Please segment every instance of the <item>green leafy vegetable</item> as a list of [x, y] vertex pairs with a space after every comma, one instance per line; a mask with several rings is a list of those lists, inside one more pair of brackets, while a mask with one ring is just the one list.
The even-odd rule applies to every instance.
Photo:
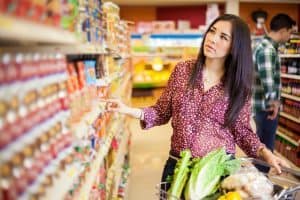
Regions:
[[226, 154], [224, 148], [220, 148], [208, 154], [199, 161], [195, 163], [192, 169], [191, 174], [185, 189], [185, 199], [194, 200], [200, 200], [214, 193], [218, 190], [220, 182], [222, 176], [228, 175], [236, 171], [240, 166], [240, 161], [236, 159], [231, 159], [231, 156]]
[[190, 158], [191, 160], [191, 153], [189, 150], [185, 150], [180, 153], [181, 160], [180, 158], [178, 162], [177, 161], [175, 168], [172, 182], [169, 190], [168, 191], [168, 196], [170, 200], [180, 198], [181, 195], [184, 187], [188, 179], [189, 171], [189, 167], [191, 163]]

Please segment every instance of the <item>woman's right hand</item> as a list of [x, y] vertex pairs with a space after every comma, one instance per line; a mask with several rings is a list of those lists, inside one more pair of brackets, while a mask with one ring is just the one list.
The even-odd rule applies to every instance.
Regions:
[[106, 104], [105, 109], [110, 112], [117, 112], [125, 114], [128, 114], [128, 111], [129, 107], [124, 104], [121, 100], [117, 99], [106, 99], [101, 101], [106, 102]]
[[124, 114], [126, 114], [138, 119], [143, 119], [143, 113], [142, 109], [129, 107], [122, 102], [121, 100], [117, 99], [104, 99], [101, 101], [106, 102], [106, 104], [105, 109], [110, 112], [118, 112]]

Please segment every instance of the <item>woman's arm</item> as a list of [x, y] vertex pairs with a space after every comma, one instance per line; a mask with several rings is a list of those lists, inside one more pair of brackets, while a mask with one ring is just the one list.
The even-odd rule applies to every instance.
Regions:
[[168, 81], [168, 83], [162, 94], [158, 100], [155, 105], [148, 107], [142, 109], [129, 107], [121, 102], [120, 100], [112, 100], [114, 99], [104, 100], [108, 103], [107, 106], [107, 110], [110, 111], [121, 112], [119, 113], [127, 114], [133, 117], [141, 120], [141, 126], [144, 130], [149, 128], [167, 123], [170, 119], [172, 115], [172, 98], [176, 87], [176, 83], [179, 79], [179, 75], [183, 76], [182, 72], [186, 66], [185, 62], [179, 62], [176, 66], [171, 75]]
[[234, 125], [233, 130], [233, 134], [235, 138], [235, 140], [238, 145], [248, 156], [262, 159], [271, 165], [276, 169], [278, 173], [281, 173], [281, 170], [280, 166], [282, 166], [289, 167], [287, 163], [283, 160], [273, 154], [265, 145], [261, 143], [256, 133], [254, 133], [250, 125], [251, 105], [250, 101], [247, 101], [245, 105], [242, 109], [237, 120]]

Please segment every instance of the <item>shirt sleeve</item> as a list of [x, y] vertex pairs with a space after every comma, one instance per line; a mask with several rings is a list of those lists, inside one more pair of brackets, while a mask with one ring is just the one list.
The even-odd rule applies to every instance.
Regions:
[[182, 64], [178, 63], [172, 73], [168, 81], [167, 85], [162, 94], [154, 106], [148, 107], [147, 107], [143, 109], [144, 119], [140, 121], [141, 127], [143, 129], [148, 129], [154, 126], [165, 124], [169, 121], [172, 115], [172, 100], [173, 92], [176, 86], [175, 85], [176, 78], [179, 65], [181, 65]]
[[274, 49], [268, 48], [263, 48], [265, 49], [259, 51], [257, 55], [257, 63], [258, 71], [261, 82], [264, 89], [265, 97], [268, 100], [279, 100], [279, 95], [277, 91], [275, 78], [274, 76], [276, 68], [276, 60], [277, 54]]
[[234, 134], [236, 144], [250, 157], [257, 158], [257, 153], [259, 149], [265, 145], [261, 143], [256, 133], [254, 133], [252, 129], [250, 124], [251, 110], [251, 105], [250, 100], [248, 100], [242, 109], [233, 127], [233, 136]]

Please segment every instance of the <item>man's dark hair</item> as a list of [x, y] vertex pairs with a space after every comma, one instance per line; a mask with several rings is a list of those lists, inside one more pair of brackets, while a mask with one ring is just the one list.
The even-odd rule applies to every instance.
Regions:
[[271, 31], [275, 31], [276, 32], [283, 28], [290, 29], [292, 28], [292, 26], [296, 25], [296, 22], [289, 16], [285, 14], [280, 13], [273, 17], [271, 21], [270, 26]]

